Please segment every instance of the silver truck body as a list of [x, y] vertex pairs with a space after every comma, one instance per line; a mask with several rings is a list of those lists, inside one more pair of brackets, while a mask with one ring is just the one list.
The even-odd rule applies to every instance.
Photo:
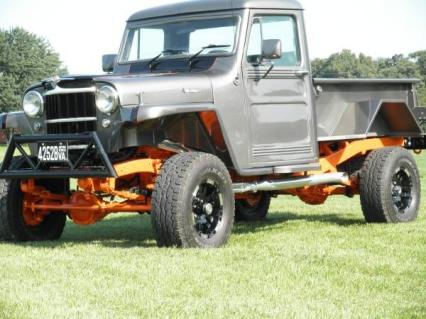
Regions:
[[[101, 85], [107, 84], [113, 86], [119, 94], [120, 109], [113, 114], [104, 114], [98, 111], [92, 117], [76, 116], [67, 120], [77, 122], [83, 117], [94, 125], [90, 130], [96, 132], [106, 153], [112, 154], [126, 148], [148, 145], [157, 146], [164, 140], [172, 140], [176, 143], [185, 144], [178, 136], [172, 139], [163, 123], [184, 116], [188, 131], [197, 125], [197, 118], [191, 116], [203, 111], [216, 112], [226, 145], [227, 166], [234, 169], [240, 176], [257, 176], [275, 173], [280, 174], [311, 170], [319, 167], [318, 142], [394, 135], [417, 138], [423, 136], [424, 132], [416, 115], [415, 80], [340, 80], [312, 79], [302, 6], [294, 0], [194, 0], [142, 11], [131, 16], [128, 22], [127, 30], [158, 21], [182, 21], [203, 17], [235, 17], [238, 21], [234, 49], [232, 53], [207, 57], [212, 64], [200, 71], [147, 70], [146, 61], [122, 63], [118, 60], [111, 75], [90, 77], [72, 77], [46, 81], [29, 89], [38, 91], [46, 98], [50, 96], [64, 96], [78, 92], [93, 92]], [[300, 54], [300, 63], [296, 66], [271, 66], [271, 63], [258, 64], [248, 63], [247, 48], [253, 21], [259, 16], [283, 15], [295, 18]], [[23, 135], [48, 134], [49, 121], [44, 114], [41, 119], [33, 119], [20, 112], [3, 116], [4, 128], [19, 128]], [[127, 31], [119, 53], [119, 58], [126, 49]], [[402, 115], [406, 120], [401, 127], [395, 119]], [[105, 127], [101, 125], [105, 119], [111, 121], [112, 125]], [[41, 124], [39, 131], [35, 131], [36, 122]], [[215, 148], [206, 151], [215, 153]]]

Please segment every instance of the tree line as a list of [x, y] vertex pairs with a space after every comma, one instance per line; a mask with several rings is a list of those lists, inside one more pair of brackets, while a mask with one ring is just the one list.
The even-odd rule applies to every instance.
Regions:
[[[56, 53], [47, 40], [18, 27], [7, 30], [0, 30], [0, 113], [12, 111], [20, 109], [22, 95], [26, 88], [42, 79], [58, 75], [63, 75], [67, 73], [67, 69], [63, 67], [58, 53]], [[417, 88], [419, 103], [426, 106], [426, 50], [412, 53], [407, 56], [401, 55], [395, 55], [389, 58], [382, 58], [374, 59], [363, 54], [358, 55], [347, 49], [323, 59], [313, 59], [312, 64], [313, 77], [330, 78], [417, 78], [421, 81]]]
[[416, 87], [419, 103], [421, 105], [426, 106], [426, 50], [416, 52], [412, 53], [407, 56], [399, 54], [389, 58], [382, 58], [374, 59], [361, 53], [358, 55], [348, 50], [343, 50], [342, 52], [334, 54], [327, 58], [323, 59], [316, 59], [311, 62], [314, 77], [325, 78], [415, 78], [421, 81]]

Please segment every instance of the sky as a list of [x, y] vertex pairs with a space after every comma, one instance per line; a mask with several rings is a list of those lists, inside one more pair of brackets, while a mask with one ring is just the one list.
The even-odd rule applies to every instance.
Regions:
[[[0, 0], [0, 29], [7, 29], [14, 26], [21, 26], [29, 31], [45, 38], [60, 55], [61, 59], [71, 74], [101, 74], [101, 55], [118, 52], [126, 21], [132, 13], [153, 6], [175, 2], [179, 0], [122, 0], [118, 1], [98, 0]], [[311, 58], [326, 57], [343, 49], [349, 49], [357, 53], [361, 52], [374, 57], [389, 57], [395, 54], [405, 54], [426, 49], [426, 0], [300, 0], [305, 9], [305, 17], [307, 28], [309, 49]]]

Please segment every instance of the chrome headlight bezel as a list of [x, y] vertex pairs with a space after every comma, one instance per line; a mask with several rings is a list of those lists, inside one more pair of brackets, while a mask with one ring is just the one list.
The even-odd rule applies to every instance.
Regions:
[[119, 98], [118, 93], [112, 86], [108, 85], [103, 85], [96, 90], [95, 97], [95, 101], [97, 109], [102, 113], [107, 114], [111, 114], [118, 108], [119, 104]]
[[44, 100], [42, 95], [37, 91], [32, 90], [34, 91], [30, 91], [25, 94], [23, 99], [22, 106], [25, 114], [29, 117], [33, 118], [37, 118], [41, 116], [43, 114], [44, 110]]

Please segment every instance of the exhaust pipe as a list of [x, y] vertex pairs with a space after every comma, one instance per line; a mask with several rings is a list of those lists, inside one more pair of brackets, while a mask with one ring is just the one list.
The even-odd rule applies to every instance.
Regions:
[[314, 175], [306, 177], [294, 178], [283, 180], [274, 180], [250, 183], [237, 183], [233, 184], [233, 189], [234, 193], [242, 193], [251, 192], [255, 193], [259, 191], [279, 191], [289, 189], [295, 189], [304, 187], [309, 186], [314, 186], [327, 184], [342, 185], [349, 185], [350, 180], [347, 173], [328, 173], [326, 174]]

